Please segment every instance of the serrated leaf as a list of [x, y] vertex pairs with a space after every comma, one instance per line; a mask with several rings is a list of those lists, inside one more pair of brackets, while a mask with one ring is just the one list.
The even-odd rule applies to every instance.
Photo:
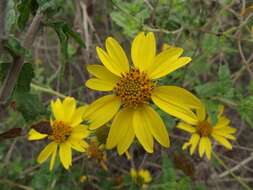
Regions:
[[166, 154], [163, 154], [162, 157], [162, 180], [164, 189], [175, 189], [176, 187], [176, 174], [171, 161]]
[[131, 37], [140, 30], [143, 26], [146, 19], [149, 18], [150, 14], [150, 10], [144, 5], [142, 1], [138, 0], [133, 3], [132, 2], [128, 2], [116, 1], [114, 0], [113, 3], [115, 6], [115, 10], [111, 12], [110, 16], [115, 23], [123, 29], [123, 33]]
[[231, 99], [234, 98], [234, 91], [233, 82], [232, 82], [230, 73], [229, 68], [227, 65], [221, 65], [218, 72], [218, 77], [217, 81], [205, 83], [197, 86], [195, 88], [196, 91], [201, 98], [207, 98], [216, 96], [218, 97], [222, 97], [227, 99]]
[[189, 177], [184, 177], [181, 179], [180, 180], [177, 185], [177, 190], [192, 190], [191, 183], [191, 181]]
[[250, 97], [245, 97], [241, 99], [240, 104], [239, 102], [238, 110], [240, 114], [241, 118], [249, 124], [249, 126], [253, 128], [253, 116], [252, 118], [253, 114], [253, 96], [248, 96]]

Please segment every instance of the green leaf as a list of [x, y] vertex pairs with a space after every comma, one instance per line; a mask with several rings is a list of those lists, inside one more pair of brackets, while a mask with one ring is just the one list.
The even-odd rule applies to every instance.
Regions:
[[28, 22], [32, 6], [32, 0], [20, 0], [18, 4], [17, 5], [18, 17], [17, 23], [19, 28], [22, 30], [24, 29], [27, 22]]
[[0, 63], [0, 84], [3, 82], [8, 72], [9, 66], [10, 68], [11, 63], [6, 63], [2, 62], [4, 63]]
[[218, 72], [218, 80], [213, 82], [210, 82], [199, 85], [196, 87], [195, 88], [196, 91], [201, 98], [207, 98], [216, 96], [218, 97], [222, 97], [227, 99], [231, 99], [234, 98], [235, 93], [234, 91], [233, 82], [232, 82], [230, 73], [228, 65], [221, 65]]
[[18, 79], [15, 89], [15, 91], [20, 92], [18, 93], [23, 92], [29, 92], [30, 90], [30, 84], [34, 76], [34, 70], [32, 64], [28, 63], [25, 63], [23, 66], [19, 76]]
[[191, 190], [192, 189], [191, 185], [191, 181], [189, 177], [182, 177], [184, 178], [180, 179], [180, 181], [179, 181], [177, 186], [177, 190]]
[[207, 112], [211, 119], [211, 122], [214, 126], [217, 123], [218, 119], [217, 114], [218, 116], [218, 109], [219, 103], [217, 101], [207, 100], [202, 101], [204, 102]]
[[253, 128], [253, 116], [252, 118], [253, 114], [253, 96], [248, 96], [250, 97], [242, 97], [238, 107], [238, 110], [240, 114], [241, 118], [249, 124], [249, 126]]
[[64, 22], [61, 21], [57, 22], [53, 22], [45, 24], [53, 28], [57, 34], [60, 41], [61, 47], [61, 52], [64, 58], [63, 62], [65, 63], [68, 59], [69, 58], [68, 49], [68, 45], [69, 37], [72, 37], [80, 46], [84, 48], [85, 46], [85, 44], [78, 33], [73, 31], [69, 25]]
[[205, 184], [197, 184], [195, 188], [195, 190], [205, 190], [206, 189], [204, 185]]
[[26, 52], [25, 48], [23, 48], [20, 42], [15, 37], [11, 36], [9, 36], [8, 39], [4, 40], [4, 43], [3, 41], [5, 49], [13, 56], [15, 57], [18, 56], [22, 56], [26, 54]]
[[115, 23], [117, 25], [123, 29], [123, 33], [131, 37], [136, 33], [141, 30], [143, 26], [145, 21], [149, 18], [150, 14], [150, 10], [143, 4], [143, 1], [139, 0], [135, 1], [125, 2], [117, 0], [114, 0], [113, 3], [115, 10], [111, 12], [110, 16]]
[[162, 179], [164, 190], [167, 189], [175, 189], [176, 187], [176, 174], [171, 161], [166, 154], [163, 154], [162, 157]]
[[7, 34], [11, 32], [12, 29], [16, 27], [17, 17], [15, 6], [15, 2], [14, 1], [16, 0], [8, 0], [7, 2], [7, 6], [5, 18], [5, 30]]
[[15, 93], [14, 98], [15, 103], [16, 101], [16, 107], [17, 109], [22, 115], [27, 122], [31, 122], [37, 120], [46, 116], [48, 116], [48, 113], [46, 109], [42, 103], [40, 101], [38, 96], [37, 95], [26, 92], [18, 92], [20, 93]]

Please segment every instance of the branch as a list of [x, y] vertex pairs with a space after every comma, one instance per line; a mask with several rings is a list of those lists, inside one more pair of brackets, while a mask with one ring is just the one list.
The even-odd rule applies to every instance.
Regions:
[[[10, 98], [21, 70], [23, 66], [24, 62], [24, 57], [14, 57], [13, 63], [12, 64], [0, 90], [0, 112], [7, 106], [9, 98]], [[38, 11], [33, 19], [33, 20], [26, 33], [26, 35], [23, 41], [22, 46], [27, 49], [31, 48], [37, 33], [39, 30], [43, 15], [40, 11]]]
[[5, 15], [6, 5], [7, 1], [5, 0], [1, 0], [0, 3], [0, 55], [1, 55], [3, 47], [2, 46], [2, 41], [4, 37], [5, 33]]

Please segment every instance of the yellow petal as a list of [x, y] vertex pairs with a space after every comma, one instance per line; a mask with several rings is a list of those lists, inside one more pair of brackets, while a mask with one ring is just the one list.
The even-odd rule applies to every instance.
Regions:
[[116, 84], [112, 84], [112, 83], [99, 79], [93, 78], [88, 80], [87, 80], [85, 84], [88, 88], [99, 91], [110, 91], [114, 89], [112, 88], [114, 88]]
[[153, 138], [151, 134], [151, 132], [148, 126], [152, 124], [148, 123], [151, 121], [144, 118], [143, 117], [143, 108], [137, 108], [134, 113], [133, 119], [133, 123], [134, 131], [136, 135], [136, 136], [140, 143], [148, 153], [153, 153]]
[[214, 126], [217, 128], [222, 128], [228, 126], [230, 122], [230, 120], [224, 116], [222, 116], [218, 118], [218, 121], [216, 125]]
[[91, 104], [86, 111], [84, 118], [88, 118], [91, 124], [89, 126], [91, 130], [93, 130], [100, 127], [112, 119], [119, 109], [121, 105], [121, 101], [119, 97], [117, 97], [114, 95], [107, 95], [100, 98]]
[[161, 109], [169, 114], [186, 122], [187, 123], [194, 125], [196, 125], [198, 122], [196, 115], [190, 110], [183, 107], [179, 107], [179, 106], [172, 103], [166, 100], [161, 97], [160, 97], [158, 93], [154, 93], [152, 96], [152, 99], [155, 104]]
[[183, 122], [181, 122], [177, 124], [179, 125], [175, 126], [180, 129], [184, 130], [190, 133], [195, 133], [196, 132], [196, 128], [191, 126], [192, 125], [189, 125]]
[[69, 137], [68, 142], [70, 143], [71, 147], [72, 148], [76, 150], [77, 151], [81, 152], [85, 152], [88, 146], [88, 145], [85, 141], [76, 139], [72, 137]]
[[126, 127], [126, 131], [123, 135], [123, 136], [119, 142], [118, 143], [117, 150], [119, 154], [120, 155], [124, 154], [128, 149], [133, 141], [135, 136], [133, 127], [133, 123], [132, 118], [133, 112], [129, 121], [130, 123], [126, 125], [121, 125], [121, 127], [125, 126]]
[[206, 138], [206, 151], [205, 149], [206, 155], [209, 161], [211, 159], [212, 145], [210, 139], [208, 138]]
[[201, 102], [198, 98], [188, 91], [183, 88], [175, 86], [160, 86], [155, 88], [153, 92], [154, 95], [158, 96], [158, 97], [178, 106], [187, 108], [188, 109], [197, 109], [201, 107]]
[[199, 142], [200, 138], [200, 136], [196, 133], [194, 134], [193, 134], [190, 140], [191, 145], [190, 152], [191, 155], [194, 153], [197, 146]]
[[80, 139], [78, 140], [85, 138], [90, 135], [91, 132], [88, 130], [88, 126], [84, 125], [78, 125], [80, 126], [76, 126], [75, 129], [74, 127], [70, 136], [71, 137], [75, 139]]
[[76, 100], [74, 98], [70, 97], [66, 97], [63, 101], [63, 105], [62, 110], [63, 108], [64, 116], [63, 121], [66, 121], [68, 124], [70, 121], [70, 120], [72, 117], [75, 111], [76, 107]]
[[[121, 141], [126, 141], [127, 145], [126, 143], [125, 146], [129, 146], [127, 148], [131, 145], [130, 144], [133, 140], [134, 136], [133, 135], [135, 134], [131, 134], [132, 131], [130, 130], [133, 130], [133, 125], [132, 127], [133, 119], [133, 110], [128, 108], [124, 108], [117, 113], [112, 123], [112, 125], [109, 132], [106, 144], [106, 148], [111, 149], [118, 145], [120, 142]], [[122, 152], [125, 147], [122, 147], [123, 145], [121, 145], [121, 150], [119, 153], [121, 154], [124, 152]], [[130, 137], [128, 139], [124, 139], [128, 132], [129, 134]], [[128, 128], [132, 128], [132, 129], [130, 129]]]
[[65, 169], [67, 169], [67, 171], [72, 164], [72, 155], [71, 148], [70, 144], [69, 144], [65, 142], [65, 143], [60, 144], [59, 154], [60, 156], [60, 160]]
[[215, 130], [214, 128], [213, 133], [216, 135], [218, 135], [226, 138], [231, 140], [235, 140], [236, 138], [236, 137], [230, 134], [229, 134], [224, 131], [220, 130]]
[[238, 129], [227, 126], [219, 127], [215, 126], [213, 129], [214, 131], [218, 131], [222, 133], [230, 134], [234, 134], [237, 130]]
[[139, 68], [139, 64], [141, 63], [140, 53], [139, 52], [142, 47], [143, 42], [145, 38], [145, 36], [144, 32], [140, 32], [134, 39], [132, 43], [131, 52], [131, 56], [133, 63], [136, 68]]
[[80, 122], [81, 124], [83, 120], [83, 116], [88, 107], [89, 106], [82, 106], [78, 108], [77, 108], [72, 116], [70, 123], [71, 126], [74, 127], [80, 124]]
[[137, 173], [136, 169], [132, 168], [131, 167], [130, 174], [132, 178], [136, 178], [137, 177]]
[[199, 149], [199, 153], [200, 157], [204, 157], [203, 156], [206, 150], [207, 145], [206, 141], [207, 143], [207, 137], [202, 137], [200, 138]]
[[183, 144], [182, 149], [184, 150], [188, 148], [191, 144], [190, 142], [187, 142]]
[[48, 158], [55, 150], [56, 148], [57, 150], [57, 144], [54, 142], [52, 142], [49, 144], [42, 150], [37, 159], [37, 162], [41, 164], [41, 163], [45, 162]]
[[106, 40], [106, 49], [108, 53], [112, 60], [116, 63], [118, 63], [118, 67], [120, 67], [121, 72], [128, 72], [129, 70], [129, 66], [128, 59], [124, 51], [120, 45], [116, 40], [111, 37], [108, 37]]
[[57, 147], [56, 147], [52, 154], [51, 160], [50, 163], [50, 171], [52, 171], [54, 167], [57, 153]]
[[143, 117], [142, 115], [143, 119], [144, 120], [148, 121], [147, 124], [151, 133], [158, 142], [165, 147], [169, 147], [170, 143], [170, 142], [167, 129], [166, 128], [163, 121], [160, 117], [158, 113], [152, 109], [153, 108], [147, 105], [144, 105], [143, 108], [143, 113], [142, 111]]
[[163, 66], [159, 67], [159, 71], [155, 73], [152, 74], [151, 77], [153, 80], [156, 79], [163, 77], [184, 66], [189, 63], [192, 59], [189, 57], [182, 57], [178, 59], [173, 63], [168, 63], [163, 65]]
[[227, 141], [224, 137], [217, 135], [213, 133], [212, 135], [216, 141], [222, 145], [226, 148], [230, 150], [232, 149], [232, 146], [229, 141]]
[[95, 64], [91, 65], [88, 65], [87, 68], [88, 72], [93, 75], [97, 78], [112, 84], [113, 85], [115, 85], [119, 79], [119, 77], [111, 72], [105, 67], [101, 65]]
[[51, 101], [51, 106], [52, 112], [56, 120], [60, 120], [64, 119], [64, 110], [61, 102], [60, 99], [56, 98], [58, 99], [54, 102], [55, 101]]
[[46, 134], [42, 134], [33, 129], [31, 129], [28, 134], [28, 140], [38, 140], [46, 138], [48, 135]]
[[97, 52], [97, 53], [100, 59], [103, 64], [109, 71], [118, 76], [121, 76], [122, 72], [123, 73], [128, 71], [122, 70], [121, 64], [120, 66], [120, 62], [116, 62], [102, 49], [98, 47], [96, 48]]
[[199, 121], [204, 121], [206, 118], [206, 114], [205, 105], [204, 107], [203, 103], [201, 103], [199, 108], [196, 110], [197, 116]]
[[173, 64], [179, 57], [183, 52], [183, 49], [181, 48], [171, 48], [164, 51], [163, 51], [156, 56], [152, 64], [148, 69], [147, 72], [152, 79], [155, 79], [155, 75], [161, 71], [160, 68], [161, 67], [167, 69], [168, 65]]
[[150, 32], [145, 36], [146, 35], [142, 32], [138, 34], [133, 41], [131, 52], [132, 59], [135, 67], [140, 69], [142, 71], [147, 70], [150, 65], [152, 64], [155, 57], [156, 51], [156, 43], [154, 34], [151, 32]]

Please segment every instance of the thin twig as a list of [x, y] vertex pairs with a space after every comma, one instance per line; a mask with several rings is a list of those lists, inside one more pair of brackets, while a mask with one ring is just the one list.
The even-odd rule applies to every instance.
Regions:
[[243, 180], [244, 179], [242, 179], [233, 173], [233, 171], [230, 171], [229, 167], [222, 161], [224, 160], [221, 160], [219, 156], [214, 152], [212, 152], [213, 155], [218, 162], [228, 171], [229, 171], [229, 174], [236, 180], [241, 184], [241, 186], [245, 188], [245, 190], [252, 190], [252, 188], [247, 185]]
[[37, 91], [45, 92], [46, 93], [57, 96], [58, 97], [63, 98], [67, 97], [63, 94], [61, 94], [61, 93], [54, 90], [50, 88], [43, 87], [33, 83], [31, 83], [31, 88]]
[[[14, 57], [14, 60], [4, 81], [1, 89], [0, 90], [0, 109], [3, 109], [3, 107], [7, 106], [8, 101], [11, 96], [12, 93], [24, 63], [24, 57], [16, 56], [18, 57]], [[37, 33], [40, 27], [41, 22], [43, 15], [40, 11], [38, 11], [35, 16], [27, 32], [23, 42], [22, 45], [23, 47], [27, 49], [31, 48]]]
[[9, 185], [10, 186], [25, 190], [33, 190], [33, 188], [20, 184], [12, 181], [8, 179], [0, 179], [0, 183], [4, 183]]
[[2, 44], [3, 44], [2, 41], [4, 37], [5, 33], [5, 13], [7, 1], [5, 0], [1, 0], [0, 3], [0, 56], [1, 54], [3, 49]]
[[224, 173], [219, 174], [220, 179], [221, 178], [226, 176], [230, 174], [230, 172], [233, 172], [239, 169], [244, 165], [245, 165], [251, 161], [253, 160], [253, 154], [251, 154], [251, 156], [242, 161], [238, 164], [232, 168], [228, 170], [223, 172]]

